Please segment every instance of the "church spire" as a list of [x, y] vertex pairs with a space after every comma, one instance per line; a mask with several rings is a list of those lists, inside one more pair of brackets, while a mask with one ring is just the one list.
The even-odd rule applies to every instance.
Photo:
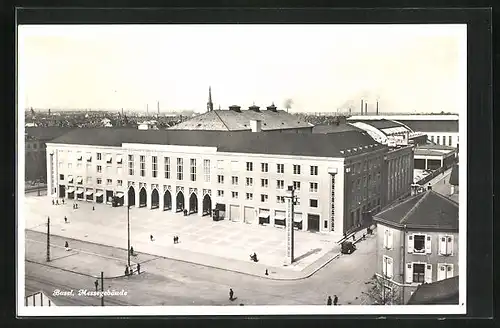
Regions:
[[209, 86], [209, 96], [207, 104], [207, 112], [213, 111], [213, 105], [211, 93], [211, 86]]

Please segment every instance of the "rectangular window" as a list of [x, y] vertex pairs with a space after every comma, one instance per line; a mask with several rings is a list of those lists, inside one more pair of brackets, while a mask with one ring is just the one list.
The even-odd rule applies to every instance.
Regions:
[[196, 159], [190, 159], [190, 175], [191, 181], [196, 181]]
[[132, 155], [128, 155], [128, 167], [129, 175], [134, 175], [134, 156]]
[[113, 163], [112, 162], [112, 155], [110, 154], [106, 154], [106, 162], [109, 164]]
[[301, 173], [301, 165], [293, 165], [293, 174], [300, 175]]
[[452, 146], [452, 136], [449, 136], [449, 146]]
[[253, 178], [249, 177], [247, 177], [246, 180], [246, 186], [253, 186]]
[[92, 182], [92, 177], [87, 177], [86, 179], [86, 183], [89, 184], [93, 183]]
[[107, 185], [111, 185], [112, 183], [112, 179], [107, 179]]
[[293, 188], [298, 191], [300, 190], [301, 183], [298, 181], [293, 181]]
[[421, 234], [414, 234], [408, 236], [408, 251], [409, 253], [420, 254], [431, 253], [431, 237], [427, 235]]
[[318, 175], [318, 166], [310, 166], [310, 175], [314, 176]]
[[277, 203], [285, 203], [285, 197], [283, 196], [277, 196]]
[[437, 136], [436, 139], [437, 140], [436, 143], [439, 144], [440, 144], [440, 136]]
[[391, 229], [384, 229], [384, 242], [383, 246], [387, 249], [392, 249], [393, 245], [393, 234]]
[[82, 152], [77, 152], [77, 161], [82, 161], [82, 157], [83, 157], [81, 153]]
[[222, 190], [217, 190], [217, 196], [219, 197], [223, 197], [224, 195], [224, 191]]
[[177, 158], [177, 180], [183, 180], [183, 159], [181, 158]]
[[448, 256], [453, 254], [453, 236], [449, 235], [444, 235], [439, 237], [439, 254], [441, 255]]
[[238, 197], [238, 192], [232, 191], [232, 197], [233, 199], [237, 199]]
[[246, 193], [246, 200], [253, 200], [253, 193]]
[[390, 279], [393, 277], [393, 259], [390, 257], [384, 255], [383, 258], [383, 266], [382, 271], [384, 276]]
[[411, 280], [415, 283], [423, 283], [425, 280], [425, 264], [421, 263], [413, 263], [413, 280]]
[[284, 164], [277, 164], [277, 173], [283, 174], [284, 172]]
[[123, 180], [117, 180], [117, 186], [122, 186], [123, 184]]
[[101, 153], [97, 153], [97, 159], [98, 161], [102, 160], [102, 154]]
[[101, 165], [97, 165], [97, 173], [102, 173], [102, 166]]
[[237, 161], [231, 161], [231, 170], [237, 172], [240, 170], [239, 162]]
[[319, 207], [318, 206], [318, 200], [316, 199], [310, 199], [310, 207], [315, 208]]
[[218, 183], [220, 184], [224, 184], [224, 177], [225, 176], [221, 175], [216, 176], [218, 177]]
[[101, 178], [97, 178], [97, 184], [100, 185], [102, 184], [102, 179]]
[[68, 169], [72, 169], [72, 163], [68, 163]]
[[261, 194], [261, 202], [267, 202], [268, 200], [268, 195], [266, 194]]
[[277, 180], [277, 189], [284, 189], [284, 180]]
[[165, 179], [170, 179], [171, 175], [170, 158], [168, 157], [164, 157], [164, 175]]
[[140, 155], [140, 175], [141, 177], [145, 177], [145, 157], [144, 155]]
[[59, 180], [63, 181], [64, 179], [64, 175], [62, 174], [59, 175]]
[[205, 159], [203, 162], [204, 178], [204, 182], [210, 182], [210, 174], [211, 176], [210, 169], [210, 161], [209, 159]]
[[106, 173], [111, 173], [112, 171], [112, 167], [110, 166], [106, 166]]
[[446, 279], [451, 278], [454, 276], [453, 271], [453, 264], [439, 263], [438, 266], [437, 281], [443, 280]]
[[238, 177], [236, 176], [232, 176], [232, 185], [238, 185]]
[[249, 171], [253, 171], [253, 163], [251, 162], [246, 162], [246, 170]]
[[328, 221], [324, 221], [324, 229], [327, 229], [328, 227]]
[[431, 143], [432, 142], [434, 142], [434, 136], [430, 136]]
[[310, 182], [310, 192], [318, 192], [318, 183], [314, 182]]
[[268, 185], [268, 179], [261, 179], [261, 187], [266, 187], [267, 189]]
[[224, 169], [224, 161], [222, 160], [217, 160], [217, 169], [222, 170], [220, 169]]
[[155, 178], [157, 177], [158, 173], [158, 167], [157, 156], [152, 156], [152, 177]]
[[81, 169], [82, 167], [82, 163], [78, 162], [77, 165], [77, 169]]
[[261, 163], [261, 172], [267, 173], [268, 171], [268, 163]]
[[123, 163], [123, 159], [122, 155], [118, 154], [116, 157], [116, 160], [117, 164], [121, 164]]
[[86, 164], [86, 170], [89, 171], [91, 170], [91, 164]]

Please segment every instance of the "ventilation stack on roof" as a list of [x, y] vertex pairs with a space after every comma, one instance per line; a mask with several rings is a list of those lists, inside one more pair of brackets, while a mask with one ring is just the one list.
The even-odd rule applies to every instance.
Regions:
[[229, 110], [240, 113], [241, 111], [241, 107], [237, 105], [233, 105], [229, 107]]
[[253, 105], [249, 107], [249, 110], [251, 110], [255, 112], [260, 112], [260, 107], [255, 105]]
[[271, 104], [273, 105], [267, 106], [267, 109], [268, 111], [277, 112], [277, 107], [273, 104], [275, 103]]

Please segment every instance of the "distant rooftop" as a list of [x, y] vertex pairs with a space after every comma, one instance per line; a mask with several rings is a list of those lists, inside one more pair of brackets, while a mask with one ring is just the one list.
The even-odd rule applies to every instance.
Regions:
[[201, 130], [224, 131], [240, 131], [251, 130], [250, 120], [262, 120], [261, 131], [272, 130], [302, 128], [310, 128], [314, 125], [304, 121], [295, 115], [287, 113], [286, 111], [280, 110], [272, 111], [265, 108], [260, 108], [260, 110], [242, 110], [238, 111], [232, 110], [215, 110], [198, 115], [190, 119], [172, 127], [169, 129], [176, 130]]
[[427, 284], [428, 283], [421, 284], [411, 296], [407, 304], [410, 305], [434, 305], [438, 304], [442, 305], [447, 304], [453, 305], [454, 304], [459, 304], [459, 275], [454, 277], [450, 278]]

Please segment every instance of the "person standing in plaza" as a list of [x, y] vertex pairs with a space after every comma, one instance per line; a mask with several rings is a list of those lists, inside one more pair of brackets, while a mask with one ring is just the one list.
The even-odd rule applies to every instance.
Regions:
[[65, 250], [67, 251], [71, 250], [69, 248], [69, 244], [66, 240], [65, 243]]
[[332, 305], [332, 300], [331, 296], [328, 296], [327, 301], [327, 305]]
[[139, 262], [137, 265], [137, 273], [140, 274], [140, 269], [141, 267]]
[[125, 271], [125, 276], [129, 276], [129, 270], [128, 266], [126, 266]]
[[334, 295], [333, 304], [334, 305], [338, 305], [338, 299], [337, 295]]
[[97, 279], [96, 279], [94, 283], [96, 290], [97, 291], [98, 291], [98, 287], [99, 283]]
[[66, 224], [67, 222], [67, 217], [65, 215], [64, 220]]
[[234, 290], [233, 292], [232, 288], [230, 288], [229, 293], [229, 300], [232, 301], [233, 301], [234, 297]]

